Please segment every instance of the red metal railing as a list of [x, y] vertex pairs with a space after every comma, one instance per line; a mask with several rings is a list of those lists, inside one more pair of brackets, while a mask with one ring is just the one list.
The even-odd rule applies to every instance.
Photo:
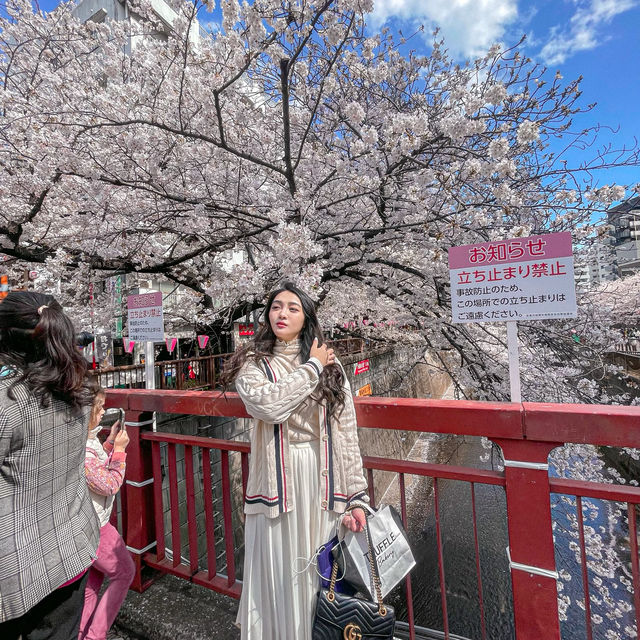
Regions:
[[[476, 508], [476, 487], [487, 485], [505, 488], [514, 624], [517, 640], [560, 639], [558, 594], [550, 496], [557, 494], [576, 496], [578, 514], [582, 514], [582, 497], [626, 503], [627, 509], [636, 625], [640, 611], [640, 581], [635, 517], [640, 498], [640, 488], [551, 478], [546, 467], [550, 451], [567, 442], [640, 448], [640, 408], [586, 405], [520, 404], [389, 398], [358, 398], [355, 403], [360, 427], [488, 437], [501, 448], [506, 462], [504, 472], [372, 457], [363, 459], [370, 479], [371, 500], [375, 504], [372, 479], [374, 470], [396, 473], [400, 489], [400, 510], [407, 525], [406, 476], [432, 477], [435, 523], [438, 552], [438, 576], [444, 638], [451, 638], [442, 534], [440, 484], [449, 480], [465, 481], [470, 486], [475, 557], [472, 563], [479, 599], [480, 637], [489, 638], [483, 594], [486, 590], [481, 569]], [[166, 571], [237, 598], [242, 585], [236, 579], [236, 546], [234, 539], [231, 466], [236, 466], [236, 484], [246, 485], [248, 445], [240, 442], [150, 432], [153, 412], [213, 416], [248, 417], [237, 395], [215, 392], [115, 391], [108, 393], [108, 405], [124, 407], [131, 441], [128, 451], [127, 485], [122, 499], [123, 533], [128, 546], [136, 551], [138, 571], [133, 587], [143, 590], [142, 565]], [[220, 455], [222, 540], [213, 534], [216, 528], [210, 472], [213, 455]], [[195, 476], [202, 476], [206, 541], [205, 554], [198, 551], [195, 509]], [[184, 449], [186, 523], [180, 522], [177, 447]], [[405, 586], [409, 638], [415, 638], [415, 616], [410, 577]], [[586, 637], [591, 637], [592, 622], [589, 607], [588, 562], [582, 561], [582, 580], [587, 604], [585, 614]], [[165, 507], [170, 512], [172, 557], [168, 557], [165, 545]], [[169, 489], [163, 496], [161, 455], [164, 447]], [[579, 540], [585, 561], [584, 518], [578, 516]]]
[[[196, 583], [234, 597], [239, 597], [241, 584], [236, 581], [234, 537], [232, 526], [232, 490], [229, 471], [229, 452], [241, 453], [242, 484], [243, 490], [247, 483], [249, 444], [208, 438], [156, 433], [144, 433], [141, 438], [151, 443], [154, 486], [154, 505], [163, 506], [161, 451], [161, 444], [166, 444], [171, 522], [171, 558], [167, 558], [165, 544], [165, 528], [162, 508], [155, 508], [156, 552], [145, 554], [145, 561], [148, 566], [186, 578]], [[211, 450], [219, 451], [221, 458], [223, 536], [225, 574], [220, 575], [216, 560], [216, 547], [211, 466]], [[198, 543], [196, 528], [196, 498], [193, 454], [195, 448], [201, 449], [202, 455], [200, 473], [202, 480], [203, 503], [206, 526], [206, 570], [200, 570]], [[187, 522], [188, 538], [187, 542], [188, 562], [183, 562], [180, 516], [176, 449], [179, 445], [184, 447]]]

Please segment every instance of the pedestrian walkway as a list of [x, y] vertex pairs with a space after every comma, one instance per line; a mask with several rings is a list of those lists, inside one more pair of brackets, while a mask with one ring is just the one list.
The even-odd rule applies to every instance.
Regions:
[[[130, 591], [107, 640], [238, 640], [241, 634], [234, 624], [238, 606], [238, 601], [194, 584], [170, 575], [164, 575], [142, 594]], [[416, 640], [443, 640], [445, 635], [441, 632], [423, 629], [417, 629]], [[408, 624], [404, 623], [397, 623], [394, 640], [409, 640]], [[450, 640], [469, 640], [459, 636], [450, 634]]]
[[142, 594], [130, 591], [120, 611], [113, 632], [127, 640], [237, 640], [240, 636], [239, 631], [234, 625], [238, 604], [236, 600], [216, 593], [208, 589], [170, 575], [165, 575], [157, 580], [153, 585]]

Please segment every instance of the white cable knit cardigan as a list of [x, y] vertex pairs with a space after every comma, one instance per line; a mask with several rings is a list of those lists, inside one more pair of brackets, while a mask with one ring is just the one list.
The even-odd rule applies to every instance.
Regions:
[[[323, 367], [317, 359], [311, 357], [306, 363], [300, 363], [298, 340], [290, 343], [277, 343], [272, 356], [256, 361], [249, 359], [243, 366], [236, 379], [236, 388], [248, 412], [255, 420], [251, 435], [251, 453], [244, 511], [248, 514], [262, 513], [269, 517], [275, 517], [284, 512], [292, 511], [295, 507], [295, 500], [289, 485], [290, 465], [288, 419], [300, 404], [315, 391]], [[355, 412], [350, 386], [345, 376], [345, 405], [340, 416], [330, 418], [323, 403], [317, 402], [320, 431], [320, 464], [318, 470], [321, 490], [318, 500], [322, 509], [342, 513], [349, 502], [355, 499], [368, 500], [358, 440]]]

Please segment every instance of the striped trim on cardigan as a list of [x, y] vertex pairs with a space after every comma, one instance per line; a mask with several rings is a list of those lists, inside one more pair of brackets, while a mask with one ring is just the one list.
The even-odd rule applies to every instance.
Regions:
[[327, 448], [328, 456], [327, 454], [328, 484], [328, 493], [329, 497], [328, 502], [328, 506], [329, 510], [333, 510], [335, 501], [340, 499], [334, 493], [333, 457], [332, 430], [330, 418], [327, 410], [325, 406], [324, 410], [325, 426], [325, 432], [328, 437], [327, 442], [328, 447]]
[[[287, 488], [286, 473], [284, 467], [284, 441], [282, 424], [274, 424], [275, 456], [276, 479], [277, 483], [278, 498], [277, 502], [280, 513], [285, 511], [287, 504]], [[264, 358], [262, 362], [268, 379], [272, 383], [277, 381], [277, 377], [267, 358]], [[268, 503], [264, 502], [270, 506], [275, 506], [275, 502]]]
[[260, 503], [265, 505], [269, 507], [276, 506], [279, 502], [279, 495], [272, 498], [261, 495], [245, 495], [245, 503], [252, 504]]

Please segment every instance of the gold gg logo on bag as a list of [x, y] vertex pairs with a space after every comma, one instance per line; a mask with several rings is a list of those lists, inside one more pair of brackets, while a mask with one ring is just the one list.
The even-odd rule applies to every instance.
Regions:
[[344, 640], [362, 640], [362, 635], [360, 627], [354, 623], [349, 623], [344, 630], [343, 636]]

